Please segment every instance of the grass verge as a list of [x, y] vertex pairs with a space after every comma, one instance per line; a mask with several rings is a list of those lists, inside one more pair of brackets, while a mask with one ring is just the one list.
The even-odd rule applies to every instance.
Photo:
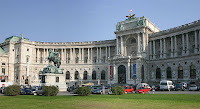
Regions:
[[9, 96], [0, 96], [0, 107], [2, 107], [5, 109], [45, 109], [75, 109], [107, 109], [122, 109], [139, 108], [158, 109], [162, 108], [163, 109], [167, 108], [168, 109], [185, 109], [192, 108], [196, 109], [200, 107], [200, 95], [194, 95], [168, 94], [127, 94], [125, 95], [101, 95], [79, 96], [35, 96], [31, 95]]

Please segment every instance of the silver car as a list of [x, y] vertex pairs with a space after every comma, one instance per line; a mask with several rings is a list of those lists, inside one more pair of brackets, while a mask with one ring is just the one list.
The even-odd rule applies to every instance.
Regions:
[[197, 91], [197, 85], [193, 84], [192, 83], [189, 87], [189, 91]]

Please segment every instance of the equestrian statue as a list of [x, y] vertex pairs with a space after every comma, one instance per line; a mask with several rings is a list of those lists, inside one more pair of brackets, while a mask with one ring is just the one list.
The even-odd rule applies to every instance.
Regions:
[[[63, 69], [60, 69], [61, 61], [59, 55], [58, 49], [57, 48], [56, 52], [52, 52], [54, 51], [51, 49], [49, 51], [49, 56], [47, 58], [49, 62], [49, 65], [47, 67], [43, 68], [43, 74], [46, 73], [62, 74], [63, 74]], [[53, 65], [51, 64], [53, 61]]]

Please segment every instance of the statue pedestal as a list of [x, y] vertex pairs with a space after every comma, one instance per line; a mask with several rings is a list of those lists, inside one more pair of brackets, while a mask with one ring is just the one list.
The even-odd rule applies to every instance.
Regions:
[[52, 86], [53, 85], [58, 87], [59, 89], [59, 91], [67, 91], [67, 89], [65, 81], [65, 75], [63, 74], [56, 74], [50, 73], [46, 73], [41, 76], [45, 76], [45, 81], [44, 79], [45, 83], [42, 84], [45, 86]]

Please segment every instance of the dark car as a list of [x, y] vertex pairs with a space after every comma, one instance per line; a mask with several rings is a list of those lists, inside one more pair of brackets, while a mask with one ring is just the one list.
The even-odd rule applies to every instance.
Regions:
[[72, 92], [76, 89], [78, 88], [75, 86], [70, 86], [72, 87], [68, 87], [67, 90], [68, 92]]
[[0, 89], [0, 93], [4, 93], [5, 87], [1, 87]]
[[159, 85], [155, 85], [155, 91], [159, 91], [160, 90], [160, 86]]
[[200, 88], [200, 84], [197, 85], [197, 89], [199, 92]]
[[181, 90], [184, 91], [185, 89], [184, 85], [182, 84], [175, 84], [175, 91]]
[[23, 95], [32, 95], [33, 93], [32, 94], [32, 89], [30, 88], [22, 88], [20, 94]]
[[[91, 90], [93, 94], [103, 94], [103, 90], [102, 86], [96, 86], [92, 87], [92, 88]], [[111, 94], [111, 88], [108, 86], [103, 87], [105, 88], [105, 94]]]

